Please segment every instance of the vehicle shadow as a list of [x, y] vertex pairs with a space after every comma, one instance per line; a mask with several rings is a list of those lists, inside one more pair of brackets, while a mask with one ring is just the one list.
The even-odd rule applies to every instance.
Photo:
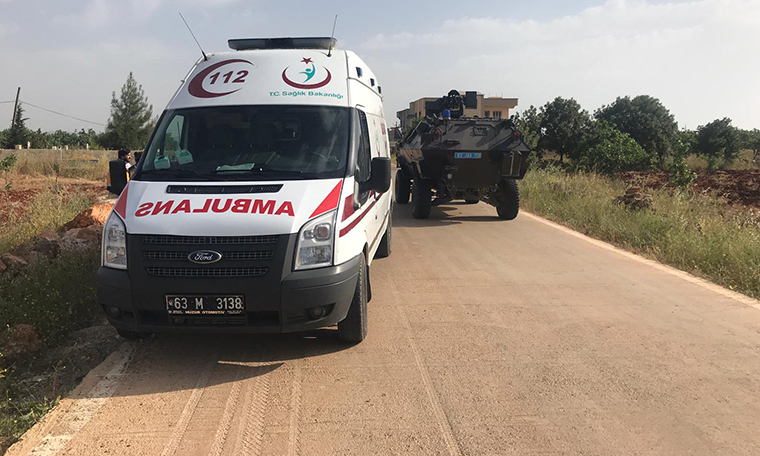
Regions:
[[[243, 381], [272, 373], [281, 368], [289, 361], [332, 354], [353, 348], [350, 344], [340, 341], [335, 327], [294, 334], [212, 334], [180, 335], [174, 334], [154, 335], [149, 339], [129, 343], [135, 344], [135, 352], [129, 363], [120, 386], [111, 396], [125, 397], [157, 394], [198, 388], [199, 378], [206, 377], [205, 387]], [[95, 387], [88, 397], [99, 397], [99, 389]]]
[[393, 223], [394, 227], [414, 228], [423, 228], [439, 226], [450, 226], [456, 224], [476, 222], [504, 222], [495, 214], [495, 208], [492, 216], [486, 215], [465, 215], [461, 214], [462, 208], [477, 206], [462, 202], [461, 204], [453, 203], [449, 203], [438, 206], [432, 208], [430, 215], [428, 219], [415, 219], [412, 215], [412, 203], [404, 205], [394, 204], [393, 219]]

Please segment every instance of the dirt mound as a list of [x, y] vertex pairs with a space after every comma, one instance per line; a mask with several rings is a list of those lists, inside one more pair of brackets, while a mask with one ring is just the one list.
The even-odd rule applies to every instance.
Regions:
[[[697, 179], [694, 184], [694, 191], [705, 194], [713, 194], [723, 198], [730, 203], [760, 208], [760, 169], [746, 170], [697, 171]], [[628, 185], [638, 185], [653, 189], [666, 188], [672, 188], [668, 181], [668, 173], [660, 171], [644, 171], [642, 172], [626, 172], [619, 175]]]
[[66, 231], [73, 229], [88, 227], [92, 225], [104, 225], [114, 205], [113, 203], [103, 203], [91, 207], [81, 212], [71, 221], [64, 225], [63, 229]]

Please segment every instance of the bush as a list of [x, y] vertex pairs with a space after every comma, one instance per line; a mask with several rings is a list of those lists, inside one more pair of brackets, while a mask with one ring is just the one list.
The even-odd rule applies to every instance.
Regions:
[[55, 342], [68, 332], [85, 327], [91, 323], [100, 310], [96, 303], [95, 276], [99, 262], [98, 249], [89, 249], [81, 251], [64, 251], [54, 260], [41, 260], [16, 274], [7, 273], [0, 276], [0, 328], [20, 324], [29, 324], [35, 327], [43, 340], [49, 344]]
[[657, 162], [658, 157], [655, 152], [647, 152], [630, 136], [605, 123], [600, 123], [594, 127], [591, 137], [586, 141], [583, 153], [576, 164], [576, 169], [587, 171], [592, 171], [607, 174], [625, 171], [635, 171], [649, 169]]
[[672, 163], [667, 167], [669, 183], [682, 189], [688, 188], [693, 184], [697, 177], [696, 173], [692, 172], [687, 164], [684, 156], [680, 155], [675, 157]]

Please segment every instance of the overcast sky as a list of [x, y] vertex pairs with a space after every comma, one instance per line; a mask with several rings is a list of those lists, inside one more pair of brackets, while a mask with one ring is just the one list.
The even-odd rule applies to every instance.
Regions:
[[[207, 52], [227, 50], [226, 40], [232, 37], [329, 35], [334, 14], [339, 14], [336, 36], [341, 48], [355, 50], [374, 70], [383, 88], [388, 124], [394, 124], [396, 112], [418, 97], [443, 95], [451, 88], [480, 91], [485, 94], [519, 98], [519, 110], [542, 104], [557, 96], [574, 97], [590, 112], [622, 95], [650, 94], [662, 100], [683, 127], [693, 128], [717, 118], [730, 117], [742, 128], [760, 128], [760, 0], [643, 1], [615, 0], [430, 1], [380, 2], [351, 1], [165, 0], [0, 0], [0, 102], [14, 99], [16, 87], [21, 85], [23, 101], [103, 124], [109, 116], [111, 92], [120, 88], [131, 70], [143, 86], [158, 116], [199, 53], [177, 13], [181, 9]], [[28, 126], [45, 130], [99, 127], [27, 107]], [[0, 104], [0, 128], [7, 128], [12, 114], [12, 103]]]

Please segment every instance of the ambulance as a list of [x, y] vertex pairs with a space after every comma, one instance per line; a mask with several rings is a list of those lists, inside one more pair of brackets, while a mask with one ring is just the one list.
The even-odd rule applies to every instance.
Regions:
[[196, 63], [162, 114], [131, 179], [111, 176], [111, 189], [120, 195], [103, 229], [102, 265], [98, 273], [98, 300], [111, 323], [123, 337], [131, 339], [162, 332], [295, 332], [337, 325], [339, 338], [352, 344], [362, 341], [367, 333], [367, 304], [371, 297], [370, 266], [374, 260], [391, 254], [390, 150], [379, 82], [367, 64], [353, 52], [336, 49], [333, 38], [265, 38], [228, 40], [232, 51], [205, 56]]

